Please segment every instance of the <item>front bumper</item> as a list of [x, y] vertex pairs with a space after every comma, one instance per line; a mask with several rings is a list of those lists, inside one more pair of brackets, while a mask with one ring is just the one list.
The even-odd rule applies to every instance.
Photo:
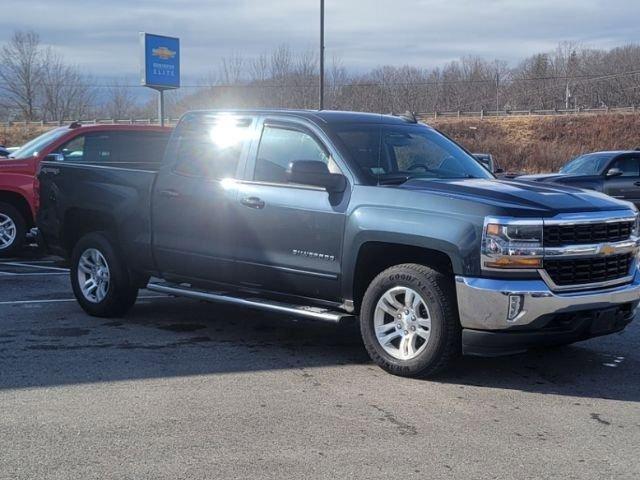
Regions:
[[568, 343], [621, 330], [632, 320], [640, 299], [640, 272], [636, 269], [632, 281], [624, 285], [604, 289], [574, 292], [552, 292], [543, 280], [507, 280], [456, 276], [456, 287], [460, 319], [463, 330], [463, 348], [466, 353], [488, 355], [515, 353], [540, 344]]

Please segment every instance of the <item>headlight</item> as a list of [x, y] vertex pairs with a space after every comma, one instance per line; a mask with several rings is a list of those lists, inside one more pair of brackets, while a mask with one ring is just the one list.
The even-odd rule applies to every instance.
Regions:
[[485, 221], [482, 242], [482, 269], [535, 269], [542, 268], [543, 250], [543, 224], [541, 219], [527, 220], [520, 220], [505, 218], [486, 217]]

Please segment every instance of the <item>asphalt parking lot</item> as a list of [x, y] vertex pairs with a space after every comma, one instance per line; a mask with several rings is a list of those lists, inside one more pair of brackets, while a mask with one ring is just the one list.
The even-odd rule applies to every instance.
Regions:
[[370, 363], [354, 328], [318, 324], [141, 292], [139, 302], [127, 317], [115, 320], [88, 318], [74, 302], [64, 264], [28, 251], [24, 258], [0, 260], [0, 478], [132, 478], [412, 478], [638, 478], [640, 474], [640, 323], [634, 323], [623, 333], [566, 348], [498, 359], [465, 358], [451, 371], [430, 382], [391, 377]]

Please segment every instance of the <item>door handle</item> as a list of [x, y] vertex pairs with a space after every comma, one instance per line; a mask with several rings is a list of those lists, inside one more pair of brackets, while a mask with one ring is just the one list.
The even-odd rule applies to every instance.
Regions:
[[170, 189], [166, 190], [163, 190], [159, 192], [160, 196], [167, 198], [177, 198], [181, 196], [182, 195], [178, 192], [174, 190]]
[[246, 197], [241, 200], [241, 204], [250, 208], [259, 209], [261, 209], [265, 207], [265, 202], [259, 198], [257, 197]]
[[634, 183], [635, 186], [640, 186], [640, 181], [637, 181], [635, 182]]

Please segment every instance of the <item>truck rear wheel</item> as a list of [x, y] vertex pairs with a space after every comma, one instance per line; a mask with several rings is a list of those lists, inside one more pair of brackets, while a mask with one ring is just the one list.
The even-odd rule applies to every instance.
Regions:
[[138, 289], [132, 282], [122, 257], [107, 234], [100, 232], [89, 234], [81, 238], [72, 251], [70, 278], [75, 297], [81, 306], [88, 314], [98, 317], [118, 317], [124, 315], [134, 304], [137, 298]]
[[23, 246], [26, 236], [26, 222], [22, 214], [16, 208], [9, 204], [0, 202], [0, 257], [9, 257], [18, 253]]
[[409, 377], [425, 377], [434, 374], [448, 366], [459, 355], [461, 342], [461, 329], [457, 313], [455, 294], [451, 280], [441, 273], [426, 266], [415, 264], [401, 264], [385, 270], [372, 281], [364, 296], [360, 316], [361, 332], [365, 346], [373, 361], [389, 373]]

